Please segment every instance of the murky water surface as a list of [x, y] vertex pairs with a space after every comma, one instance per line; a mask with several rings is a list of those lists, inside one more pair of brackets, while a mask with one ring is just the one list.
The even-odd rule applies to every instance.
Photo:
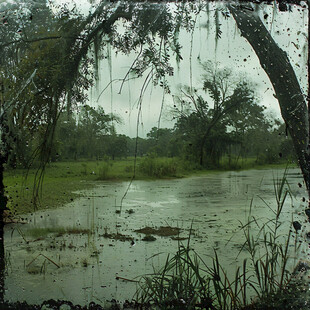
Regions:
[[[37, 303], [51, 298], [71, 300], [75, 304], [86, 304], [92, 301], [102, 304], [113, 298], [117, 300], [131, 299], [138, 284], [123, 279], [137, 280], [139, 276], [149, 273], [163, 264], [168, 253], [173, 253], [177, 250], [178, 242], [170, 237], [155, 236], [157, 241], [149, 242], [142, 240], [145, 235], [133, 231], [147, 227], [173, 226], [181, 229], [179, 237], [188, 237], [191, 224], [193, 228], [190, 244], [206, 261], [210, 261], [215, 247], [224, 266], [233, 274], [236, 266], [246, 256], [245, 251], [237, 256], [244, 241], [240, 229], [240, 221], [245, 223], [248, 215], [252, 199], [252, 214], [258, 218], [269, 219], [273, 213], [265, 204], [275, 207], [273, 179], [282, 175], [283, 170], [250, 170], [239, 172], [225, 172], [181, 179], [148, 181], [134, 181], [123, 201], [122, 212], [118, 212], [121, 200], [128, 186], [128, 182], [102, 182], [94, 183], [94, 189], [83, 192], [83, 197], [57, 210], [47, 210], [24, 216], [27, 224], [7, 225], [5, 233], [5, 245], [7, 256], [8, 273], [6, 279], [6, 299], [13, 301], [26, 301], [30, 303]], [[298, 169], [290, 169], [288, 179], [295, 197], [292, 204], [289, 198], [284, 208], [283, 219], [287, 230], [293, 213], [294, 220], [302, 217], [297, 214], [302, 210], [301, 200], [305, 192], [297, 184], [302, 181]], [[62, 234], [52, 233], [43, 238], [31, 237], [28, 231], [40, 227], [57, 229], [70, 228], [77, 230], [89, 229], [92, 234]], [[111, 234], [119, 233], [132, 237], [134, 241], [111, 240], [102, 236], [106, 233]]]

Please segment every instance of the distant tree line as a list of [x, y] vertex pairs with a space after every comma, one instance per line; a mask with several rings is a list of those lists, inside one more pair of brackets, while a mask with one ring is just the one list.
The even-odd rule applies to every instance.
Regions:
[[[288, 136], [284, 123], [267, 116], [265, 112], [266, 107], [258, 104], [258, 100], [253, 90], [253, 85], [244, 77], [236, 77], [230, 68], [218, 68], [217, 64], [206, 62], [201, 64], [204, 73], [201, 78], [201, 88], [190, 86], [181, 86], [178, 94], [174, 96], [175, 100], [171, 113], [175, 121], [174, 128], [159, 128], [153, 127], [146, 138], [131, 138], [116, 132], [115, 125], [121, 121], [118, 116], [105, 113], [102, 107], [95, 108], [85, 104], [76, 113], [70, 112], [66, 109], [60, 112], [55, 129], [49, 161], [96, 160], [123, 158], [134, 156], [178, 157], [202, 167], [209, 168], [220, 168], [224, 161], [227, 168], [238, 168], [243, 160], [250, 157], [254, 158], [257, 164], [274, 163], [282, 159], [294, 158], [294, 154], [292, 141]], [[10, 156], [9, 163], [10, 167], [29, 167], [32, 163], [33, 156], [43, 140], [44, 130], [38, 130], [35, 134], [29, 135], [25, 126], [25, 139], [17, 139]]]
[[[102, 107], [95, 108], [85, 104], [78, 114], [69, 114], [65, 111], [60, 114], [55, 133], [55, 137], [51, 157], [51, 162], [60, 161], [122, 159], [136, 155], [140, 157], [150, 155], [157, 157], [178, 157], [206, 168], [221, 168], [221, 161], [225, 158], [226, 166], [230, 168], [237, 168], [241, 161], [249, 157], [255, 157], [255, 161], [260, 164], [278, 162], [281, 158], [285, 159], [294, 158], [292, 142], [286, 133], [285, 125], [279, 121], [264, 116], [263, 107], [253, 103], [239, 111], [234, 110], [218, 121], [208, 132], [208, 136], [203, 140], [204, 133], [209, 121], [208, 116], [205, 120], [194, 111], [179, 114], [174, 128], [161, 128], [153, 127], [145, 138], [131, 138], [125, 135], [116, 133], [115, 124], [120, 121], [118, 117], [105, 113]], [[32, 154], [38, 146], [36, 141], [40, 141], [39, 137], [34, 137], [30, 140], [23, 140], [12, 153], [9, 163], [11, 167], [18, 167], [25, 168], [29, 165]], [[201, 148], [203, 152], [203, 160], [201, 163]], [[205, 112], [207, 116], [209, 112], [207, 108]], [[203, 104], [202, 100], [199, 104]]]

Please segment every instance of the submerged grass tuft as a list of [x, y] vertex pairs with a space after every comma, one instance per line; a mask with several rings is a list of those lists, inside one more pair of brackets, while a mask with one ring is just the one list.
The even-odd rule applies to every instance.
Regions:
[[160, 236], [172, 236], [179, 235], [181, 229], [177, 227], [165, 226], [161, 226], [158, 228], [146, 227], [139, 229], [135, 230], [135, 232], [140, 233], [142, 233], [146, 235], [150, 235], [152, 234]]

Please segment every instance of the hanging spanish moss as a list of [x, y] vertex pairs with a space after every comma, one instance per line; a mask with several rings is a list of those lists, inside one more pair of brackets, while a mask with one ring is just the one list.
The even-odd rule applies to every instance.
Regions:
[[210, 28], [210, 6], [209, 1], [207, 1], [206, 6], [207, 19], [205, 27], [207, 31], [206, 30], [207, 36], [208, 36]]
[[[165, 101], [165, 93], [166, 93], [164, 88], [163, 87], [163, 92], [161, 104], [160, 112], [158, 120], [158, 124], [157, 128], [159, 129], [160, 128], [160, 124], [163, 111], [163, 109]], [[164, 84], [166, 82], [165, 78], [164, 80]], [[158, 135], [158, 130], [157, 133]]]
[[109, 72], [110, 86], [110, 102], [111, 120], [111, 127], [115, 126], [114, 125], [113, 116], [113, 82], [112, 65], [112, 58], [111, 45], [108, 41], [107, 43], [107, 52], [108, 68]]
[[219, 8], [216, 8], [215, 11], [214, 15], [215, 21], [215, 55], [217, 50], [218, 41], [221, 37], [221, 34], [222, 32], [220, 28], [221, 24], [220, 25], [219, 12]]
[[196, 15], [193, 23], [193, 27], [191, 32], [190, 49], [189, 59], [190, 71], [190, 88], [192, 92], [193, 86], [193, 76], [192, 59], [193, 47], [194, 37], [194, 33], [196, 28], [197, 16], [199, 15]]
[[102, 35], [99, 35], [99, 32], [95, 37], [93, 42], [94, 60], [94, 74], [96, 83], [96, 85], [99, 79], [99, 64], [100, 52], [102, 40]]
[[123, 200], [125, 199], [134, 179], [135, 179], [136, 175], [137, 160], [138, 148], [139, 128], [139, 127], [141, 123], [143, 127], [142, 116], [142, 104], [145, 93], [148, 87], [152, 80], [153, 76], [153, 69], [151, 69], [147, 75], [141, 88], [139, 96], [137, 103], [138, 112], [136, 124], [136, 137], [134, 157], [133, 174], [131, 179], [124, 194], [121, 199], [120, 208], [120, 213], [122, 210]]

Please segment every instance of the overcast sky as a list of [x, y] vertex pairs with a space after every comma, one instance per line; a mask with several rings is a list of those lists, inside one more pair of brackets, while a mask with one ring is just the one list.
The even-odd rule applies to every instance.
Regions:
[[[210, 13], [210, 27], [208, 32], [205, 26], [207, 19], [206, 12], [198, 17], [194, 33], [191, 63], [192, 67], [192, 80], [194, 88], [201, 88], [201, 81], [202, 69], [198, 62], [198, 57], [203, 61], [217, 62], [219, 67], [230, 67], [236, 75], [245, 74], [255, 85], [255, 91], [261, 104], [267, 107], [267, 113], [271, 113], [280, 119], [280, 113], [278, 103], [274, 96], [273, 88], [267, 76], [261, 67], [258, 58], [247, 41], [241, 37], [233, 17], [220, 19], [222, 35], [215, 48], [215, 31], [213, 12]], [[100, 78], [97, 88], [92, 89], [89, 95], [90, 100], [89, 104], [93, 106], [101, 105], [107, 113], [114, 113], [121, 117], [123, 123], [117, 126], [117, 133], [123, 133], [132, 137], [136, 135], [138, 108], [137, 102], [144, 79], [132, 81], [125, 83], [119, 95], [120, 82], [114, 83], [98, 98], [103, 89], [108, 85], [111, 79], [120, 79], [124, 77], [134, 58], [134, 54], [127, 56], [117, 54], [112, 50], [110, 64], [107, 59], [100, 62]], [[262, 5], [261, 15], [268, 13], [268, 19], [262, 18], [275, 40], [287, 53], [303, 88], [306, 92], [307, 78], [307, 69], [306, 65], [307, 55], [307, 10], [296, 6], [292, 6], [292, 12], [280, 12], [269, 5]], [[169, 112], [173, 103], [172, 95], [179, 94], [177, 85], [190, 85], [190, 48], [191, 34], [183, 30], [180, 35], [181, 53], [183, 58], [178, 69], [175, 60], [171, 60], [176, 72], [173, 77], [167, 78], [171, 86], [172, 94], [164, 96], [163, 112], [160, 124], [161, 127], [173, 127], [172, 116]], [[150, 84], [143, 98], [139, 131], [139, 136], [145, 137], [152, 127], [157, 126], [163, 99], [163, 89]], [[74, 0], [85, 14], [89, 13], [90, 5], [88, 0]], [[69, 6], [74, 4], [72, 0], [52, 0], [59, 3], [67, 2]], [[219, 4], [211, 2], [211, 8]]]
[[[221, 23], [222, 36], [216, 45], [214, 37], [213, 15], [211, 12], [209, 33], [203, 26], [206, 22], [206, 14], [199, 17], [194, 33], [192, 55], [192, 79], [194, 88], [202, 88], [201, 80], [202, 70], [196, 57], [204, 61], [210, 60], [218, 63], [220, 67], [229, 67], [238, 75], [239, 73], [247, 75], [250, 80], [255, 83], [255, 91], [261, 104], [267, 107], [267, 113], [271, 113], [280, 119], [280, 113], [278, 103], [274, 96], [273, 88], [267, 76], [260, 66], [258, 58], [247, 41], [241, 36], [232, 17], [226, 19], [222, 18]], [[103, 106], [106, 112], [113, 112], [122, 118], [123, 124], [117, 126], [117, 132], [134, 137], [136, 132], [138, 109], [137, 102], [144, 79], [129, 82], [123, 86], [121, 94], [119, 94], [120, 82], [116, 82], [101, 95], [97, 103], [98, 96], [112, 79], [123, 78], [130, 66], [135, 56], [116, 55], [112, 49], [111, 64], [106, 60], [100, 63], [100, 81], [97, 89], [93, 89], [90, 96], [90, 104]], [[278, 12], [272, 15], [272, 7], [266, 5], [261, 14], [269, 13], [266, 25], [279, 45], [287, 52], [302, 86], [306, 90], [307, 75], [306, 64], [307, 55], [306, 50], [307, 16], [307, 11], [293, 6], [293, 12]], [[150, 84], [148, 90], [143, 98], [142, 110], [139, 128], [139, 136], [145, 137], [152, 127], [157, 126], [163, 98], [163, 90], [159, 87], [154, 87]], [[181, 53], [183, 58], [178, 69], [174, 60], [175, 73], [173, 77], [168, 79], [172, 90], [172, 95], [178, 94], [178, 84], [190, 85], [190, 48], [191, 34], [183, 31], [180, 36], [180, 42], [183, 48]], [[172, 116], [169, 112], [173, 103], [173, 96], [165, 94], [164, 99], [164, 107], [160, 127], [173, 127]]]

